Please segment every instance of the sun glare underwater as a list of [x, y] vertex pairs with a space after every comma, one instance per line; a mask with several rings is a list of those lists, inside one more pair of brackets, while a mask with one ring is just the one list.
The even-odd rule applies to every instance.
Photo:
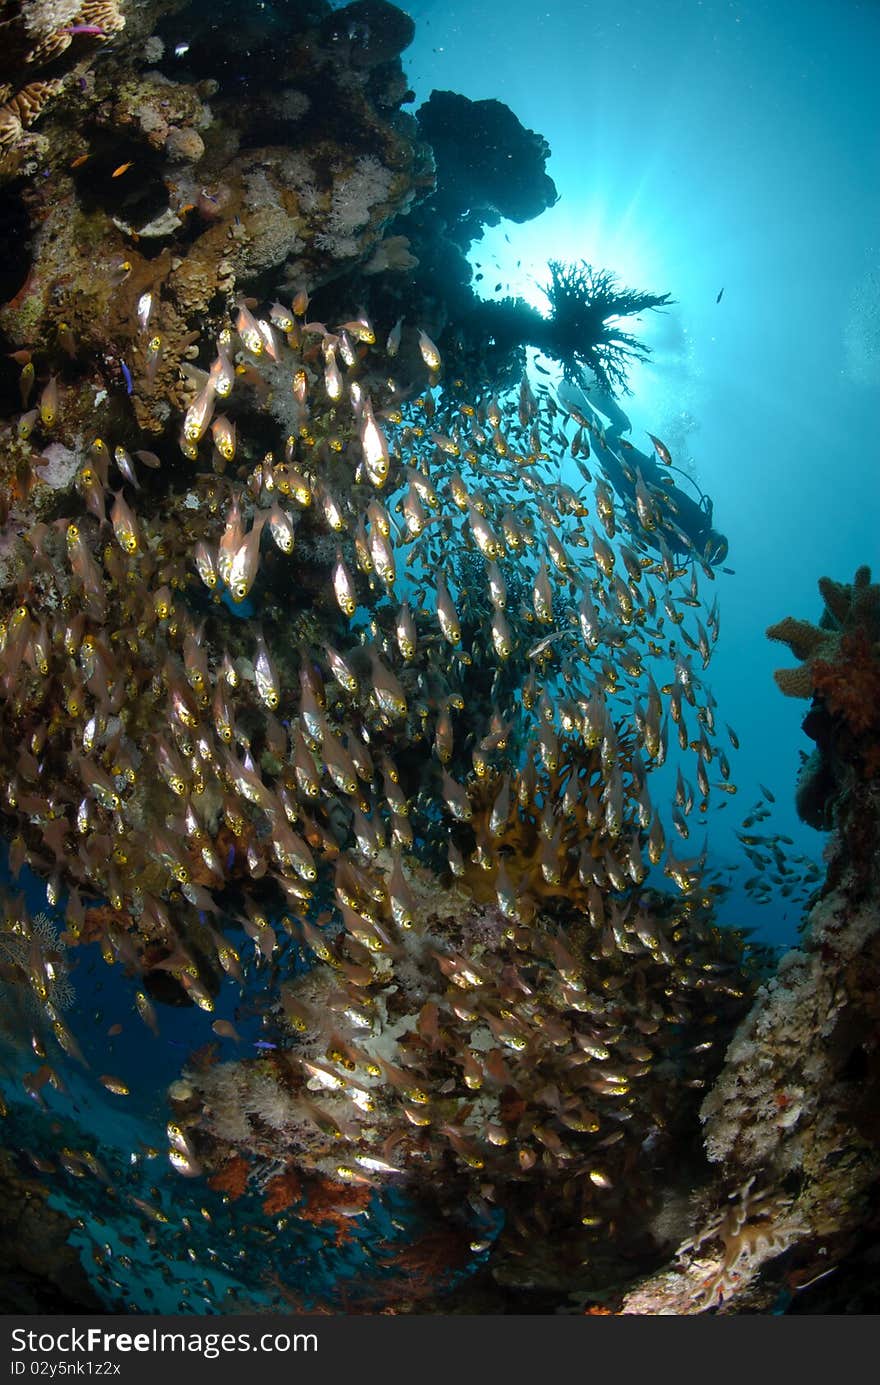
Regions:
[[880, 587], [873, 581], [880, 488], [874, 430], [880, 383], [880, 184], [875, 67], [880, 15], [874, 4], [686, 0], [529, 4], [298, 0], [245, 7], [228, 0], [12, 0], [0, 20], [0, 583], [0, 1133], [0, 1308], [11, 1313], [807, 1313], [876, 1311], [880, 962]]

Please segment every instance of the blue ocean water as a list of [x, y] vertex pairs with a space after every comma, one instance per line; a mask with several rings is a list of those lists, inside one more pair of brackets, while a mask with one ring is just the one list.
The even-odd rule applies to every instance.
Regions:
[[[719, 904], [719, 919], [779, 948], [795, 943], [802, 912], [779, 895], [759, 906], [741, 885], [751, 871], [735, 831], [767, 785], [776, 799], [760, 830], [790, 837], [788, 852], [820, 860], [824, 837], [800, 822], [793, 804], [805, 704], [783, 697], [771, 677], [791, 656], [764, 638], [765, 627], [789, 613], [816, 621], [822, 608], [815, 584], [822, 573], [847, 582], [861, 563], [878, 564], [877, 523], [880, 506], [876, 413], [880, 387], [880, 178], [875, 67], [880, 28], [877, 6], [851, 3], [605, 3], [412, 4], [417, 36], [402, 60], [419, 104], [436, 88], [502, 101], [549, 142], [558, 203], [531, 222], [490, 227], [469, 251], [486, 297], [517, 294], [541, 309], [548, 260], [585, 261], [612, 269], [625, 284], [672, 294], [673, 304], [636, 325], [653, 354], [631, 370], [626, 405], [639, 446], [649, 430], [676, 447], [679, 462], [714, 502], [716, 523], [730, 538], [729, 571], [715, 574], [722, 630], [708, 676], [722, 724], [735, 726], [740, 749], [729, 749], [736, 797], [714, 796], [705, 828], [709, 867], [729, 887]], [[191, 1280], [193, 1311], [222, 1311], [275, 1268], [302, 1300], [348, 1277], [383, 1274], [366, 1243], [411, 1237], [414, 1215], [401, 1194], [374, 1199], [371, 1226], [340, 1249], [297, 1228], [261, 1238], [216, 1196], [165, 1171], [165, 1094], [202, 1032], [192, 1011], [164, 1010], [158, 1040], [130, 1019], [137, 982], [84, 950], [72, 975], [79, 1011], [94, 1017], [81, 1042], [92, 1071], [112, 1072], [132, 1088], [124, 1108], [73, 1064], [66, 1094], [45, 1093], [48, 1110], [23, 1105], [17, 1086], [21, 1063], [11, 1065], [12, 1135], [26, 1151], [51, 1153], [85, 1131], [116, 1184], [133, 1164], [144, 1200], [154, 1179], [161, 1193], [154, 1203], [176, 1222], [171, 1249], [145, 1253], [140, 1220], [94, 1199], [88, 1207], [66, 1187], [52, 1194], [52, 1205], [82, 1219], [83, 1262], [91, 1275], [95, 1246], [116, 1286], [97, 1285], [107, 1306], [177, 1311], [182, 1281]], [[235, 1020], [249, 1054], [259, 1030], [234, 1015], [236, 993], [226, 981], [212, 1018]], [[44, 906], [42, 883], [26, 879], [26, 898], [33, 913]], [[558, 380], [558, 364], [532, 353], [530, 363]], [[280, 1306], [278, 1297], [257, 1287], [248, 1301]], [[114, 1268], [133, 1234], [132, 1267]], [[241, 1055], [229, 1039], [221, 1040], [221, 1059]], [[105, 1030], [124, 1018], [123, 1032], [108, 1043]], [[235, 1252], [218, 1249], [216, 1231], [234, 1243]], [[182, 1238], [176, 1224], [182, 1216], [196, 1229]], [[487, 1248], [497, 1226], [480, 1228]], [[254, 608], [246, 602], [234, 614], [248, 619]], [[51, 1121], [71, 1122], [59, 1136]]]

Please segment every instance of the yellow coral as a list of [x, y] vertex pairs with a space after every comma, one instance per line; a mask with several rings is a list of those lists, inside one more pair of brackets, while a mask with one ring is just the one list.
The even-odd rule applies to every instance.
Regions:
[[768, 638], [786, 644], [801, 662], [799, 668], [775, 670], [773, 678], [784, 695], [808, 699], [816, 692], [814, 673], [818, 664], [834, 664], [838, 658], [842, 639], [857, 629], [864, 629], [869, 640], [877, 641], [880, 636], [880, 586], [871, 583], [871, 570], [865, 564], [857, 570], [852, 584], [843, 584], [823, 575], [817, 584], [826, 607], [819, 626], [789, 615], [766, 630]]
[[795, 656], [803, 661], [822, 651], [829, 639], [828, 633], [808, 622], [791, 617], [787, 617], [776, 624], [768, 627], [766, 634], [770, 639], [787, 644]]
[[810, 666], [805, 664], [794, 668], [786, 668], [775, 670], [773, 676], [778, 687], [786, 696], [804, 699], [811, 699], [813, 691]]

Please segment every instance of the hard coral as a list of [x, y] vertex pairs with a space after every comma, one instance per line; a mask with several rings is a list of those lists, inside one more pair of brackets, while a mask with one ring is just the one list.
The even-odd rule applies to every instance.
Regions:
[[[124, 27], [125, 19], [116, 0], [31, 0], [31, 2], [5, 6], [2, 23], [3, 52], [0, 56], [0, 133], [0, 182], [18, 172], [24, 160], [40, 146], [23, 133], [39, 117], [46, 106], [64, 88], [64, 78], [56, 75], [49, 79], [36, 79], [15, 89], [11, 84], [20, 81], [23, 68], [33, 72], [50, 64], [56, 65], [63, 55], [73, 48], [77, 26], [87, 26], [95, 31], [77, 37], [81, 46], [84, 37], [88, 47], [101, 44]], [[86, 70], [88, 62], [80, 59], [79, 72]], [[11, 79], [9, 83], [2, 82], [5, 75]]]
[[464, 248], [488, 226], [497, 225], [503, 217], [519, 222], [529, 220], [557, 201], [556, 187], [544, 168], [551, 151], [546, 141], [536, 132], [525, 128], [506, 104], [492, 99], [475, 101], [454, 92], [435, 90], [417, 112], [421, 133], [433, 149], [437, 167], [437, 188], [431, 199], [431, 207], [446, 224], [446, 233]]

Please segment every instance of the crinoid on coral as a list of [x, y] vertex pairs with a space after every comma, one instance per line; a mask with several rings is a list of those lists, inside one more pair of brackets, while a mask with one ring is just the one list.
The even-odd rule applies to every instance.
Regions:
[[[719, 1243], [723, 1253], [701, 1286], [696, 1300], [698, 1307], [723, 1303], [739, 1281], [752, 1277], [764, 1261], [774, 1258], [790, 1246], [807, 1229], [791, 1218], [791, 1199], [767, 1188], [753, 1190], [756, 1179], [753, 1174], [743, 1186], [730, 1194], [727, 1209], [679, 1247], [678, 1255], [695, 1261], [706, 1246], [713, 1242]], [[708, 1267], [705, 1260], [701, 1263], [701, 1272]]]
[[633, 362], [647, 359], [651, 349], [620, 326], [620, 320], [632, 317], [646, 310], [659, 308], [673, 301], [668, 293], [660, 295], [623, 288], [612, 272], [595, 269], [585, 261], [573, 265], [551, 259], [548, 265], [551, 278], [544, 290], [550, 306], [551, 315], [546, 327], [547, 350], [561, 362], [566, 379], [581, 381], [583, 371], [592, 372], [607, 391], [627, 390], [627, 372]]
[[756, 1175], [752, 1175], [729, 1195], [696, 1232], [678, 1247], [676, 1264], [626, 1295], [622, 1311], [627, 1314], [693, 1314], [721, 1307], [755, 1282], [763, 1266], [781, 1255], [808, 1230], [792, 1214], [792, 1197], [767, 1187], [755, 1188]]

